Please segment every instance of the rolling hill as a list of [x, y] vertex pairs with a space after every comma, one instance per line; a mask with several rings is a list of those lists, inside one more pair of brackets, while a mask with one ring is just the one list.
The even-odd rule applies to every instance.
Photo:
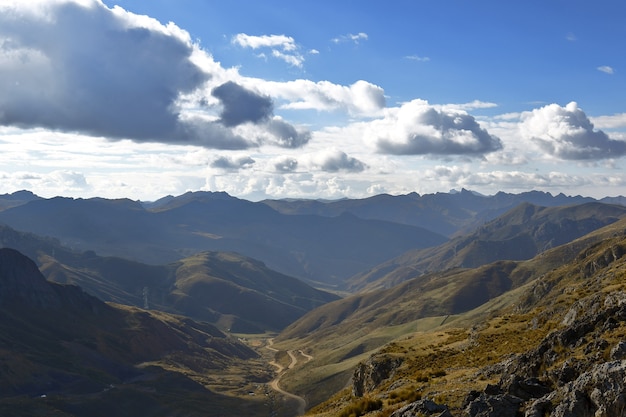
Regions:
[[310, 310], [339, 297], [329, 293], [315, 289], [301, 281], [269, 269], [259, 261], [233, 253], [203, 252], [174, 263], [163, 265], [149, 265], [121, 258], [97, 256], [93, 251], [79, 253], [69, 250], [53, 239], [16, 231], [6, 226], [0, 226], [0, 247], [11, 247], [19, 250], [36, 260], [47, 279], [58, 283], [78, 285], [90, 294], [106, 301], [176, 313], [218, 325], [222, 329], [235, 332], [254, 333], [280, 330]]
[[[199, 416], [220, 414], [226, 410], [246, 415], [268, 415], [264, 399], [250, 397], [247, 390], [260, 381], [269, 380], [270, 376], [254, 351], [210, 325], [179, 316], [105, 303], [83, 292], [80, 288], [48, 282], [30, 259], [13, 249], [0, 249], [0, 389], [0, 414], [15, 416], [53, 415], [58, 416], [151, 416], [176, 415]], [[217, 392], [215, 388], [238, 367], [249, 370], [246, 377], [239, 376], [243, 392], [226, 395]]]

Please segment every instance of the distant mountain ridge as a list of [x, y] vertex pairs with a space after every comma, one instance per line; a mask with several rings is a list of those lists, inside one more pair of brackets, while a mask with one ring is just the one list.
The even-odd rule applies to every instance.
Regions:
[[419, 275], [434, 271], [442, 271], [454, 268], [474, 268], [500, 260], [524, 260], [529, 259], [548, 249], [564, 244], [602, 227], [615, 222], [626, 215], [626, 206], [622, 206], [595, 202], [576, 205], [546, 207], [523, 203], [481, 226], [471, 233], [456, 237], [437, 247], [413, 250], [352, 277], [347, 281], [348, 289], [353, 292], [366, 289], [388, 288]]
[[[336, 216], [346, 211], [365, 219], [378, 219], [422, 227], [447, 236], [468, 232], [484, 222], [492, 219], [522, 203], [530, 203], [535, 205], [548, 207], [579, 204], [597, 201], [591, 197], [567, 196], [562, 193], [555, 196], [547, 192], [533, 191], [516, 194], [499, 192], [491, 196], [482, 195], [462, 188], [462, 190], [449, 193], [419, 194], [414, 192], [404, 195], [393, 195], [383, 194], [361, 199], [346, 199], [331, 201], [307, 200], [266, 200], [262, 202], [285, 214], [314, 214], [326, 216]], [[625, 197], [608, 197], [598, 201], [617, 204], [626, 202]]]
[[229, 196], [225, 193], [212, 193], [198, 192], [162, 200], [148, 209], [138, 202], [126, 200], [52, 198], [32, 201], [0, 212], [0, 222], [18, 230], [59, 239], [64, 245], [77, 250], [93, 250], [103, 255], [124, 257], [151, 264], [173, 262], [202, 251], [236, 252], [263, 261], [271, 268], [285, 274], [331, 286], [362, 270], [416, 247], [426, 247], [442, 243], [446, 238], [426, 229], [378, 220], [364, 220], [348, 213], [333, 218], [314, 215], [295, 216], [282, 214], [261, 203], [255, 203]]
[[[19, 204], [0, 210], [0, 222], [19, 230], [56, 238], [65, 245], [79, 251], [92, 250], [101, 255], [122, 257], [150, 264], [160, 264], [173, 262], [203, 251], [235, 252], [262, 261], [271, 269], [329, 289], [343, 288], [346, 280], [411, 250], [425, 249], [443, 244], [447, 238], [466, 234], [520, 204], [527, 203], [549, 207], [596, 202], [593, 198], [533, 191], [519, 194], [498, 193], [492, 196], [484, 196], [465, 189], [458, 192], [420, 195], [416, 193], [394, 196], [383, 194], [364, 199], [320, 200], [271, 200], [252, 202], [231, 196], [224, 192], [190, 192], [177, 196], [167, 196], [153, 202], [141, 202], [124, 199], [111, 200], [102, 198], [80, 199], [63, 198], [41, 199], [26, 191], [4, 196], [7, 201], [15, 197]], [[623, 201], [623, 197], [606, 197], [605, 201]]]

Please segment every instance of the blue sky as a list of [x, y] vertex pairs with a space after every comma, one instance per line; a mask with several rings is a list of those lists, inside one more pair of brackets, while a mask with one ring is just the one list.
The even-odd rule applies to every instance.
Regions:
[[626, 41], [626, 5], [621, 1], [393, 1], [287, 2], [283, 1], [115, 0], [0, 0], [0, 141], [0, 193], [27, 188], [41, 195], [124, 197], [148, 200], [192, 190], [226, 191], [241, 198], [358, 198], [380, 193], [427, 193], [465, 188], [488, 194], [499, 191], [518, 192], [534, 189], [598, 197], [625, 194], [626, 179], [626, 55], [621, 51]]

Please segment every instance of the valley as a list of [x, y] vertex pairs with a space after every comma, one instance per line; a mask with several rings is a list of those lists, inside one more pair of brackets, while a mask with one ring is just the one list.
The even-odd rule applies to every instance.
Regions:
[[[147, 203], [118, 200], [43, 199], [25, 192], [0, 197], [0, 348], [4, 358], [0, 364], [0, 414], [73, 416], [128, 415], [320, 416], [386, 416], [442, 415], [477, 417], [503, 415], [563, 416], [567, 407], [610, 416], [619, 408], [618, 384], [602, 388], [596, 380], [600, 372], [612, 372], [618, 380], [626, 359], [626, 312], [626, 207], [605, 201], [540, 193], [477, 195], [466, 190], [453, 194], [378, 196], [363, 200], [246, 202], [222, 193], [191, 193]], [[602, 399], [592, 389], [604, 390]]]

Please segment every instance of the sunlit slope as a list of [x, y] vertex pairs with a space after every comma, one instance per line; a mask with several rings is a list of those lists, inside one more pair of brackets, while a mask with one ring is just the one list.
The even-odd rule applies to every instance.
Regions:
[[285, 329], [277, 339], [279, 347], [300, 348], [312, 353], [316, 359], [302, 370], [309, 376], [301, 381], [297, 371], [293, 373], [291, 381], [295, 389], [318, 400], [328, 393], [329, 386], [336, 387], [346, 383], [355, 362], [362, 361], [386, 343], [419, 330], [424, 331], [455, 323], [471, 326], [481, 320], [495, 308], [502, 308], [520, 303], [521, 294], [538, 280], [560, 268], [576, 268], [572, 265], [584, 250], [616, 235], [622, 236], [626, 226], [626, 219], [622, 219], [562, 246], [548, 250], [530, 260], [522, 261], [500, 261], [475, 268], [459, 268], [440, 273], [431, 273], [412, 279], [392, 288], [363, 293], [330, 303], [312, 311]]
[[446, 407], [454, 415], [477, 416], [480, 410], [489, 409], [494, 415], [601, 416], [623, 415], [623, 395], [626, 370], [623, 366], [624, 352], [623, 340], [626, 335], [626, 223], [622, 220], [563, 247], [554, 249], [532, 260], [537, 266], [548, 264], [553, 266], [531, 280], [525, 285], [465, 314], [452, 316], [446, 321], [423, 331], [418, 329], [386, 345], [371, 356], [362, 356], [351, 372], [343, 373], [349, 388], [337, 392], [333, 398], [312, 410], [311, 415], [326, 416], [360, 414], [367, 404], [375, 406], [374, 416], [387, 416], [404, 406], [412, 407], [416, 414], [424, 404], [415, 401], [421, 398]]

